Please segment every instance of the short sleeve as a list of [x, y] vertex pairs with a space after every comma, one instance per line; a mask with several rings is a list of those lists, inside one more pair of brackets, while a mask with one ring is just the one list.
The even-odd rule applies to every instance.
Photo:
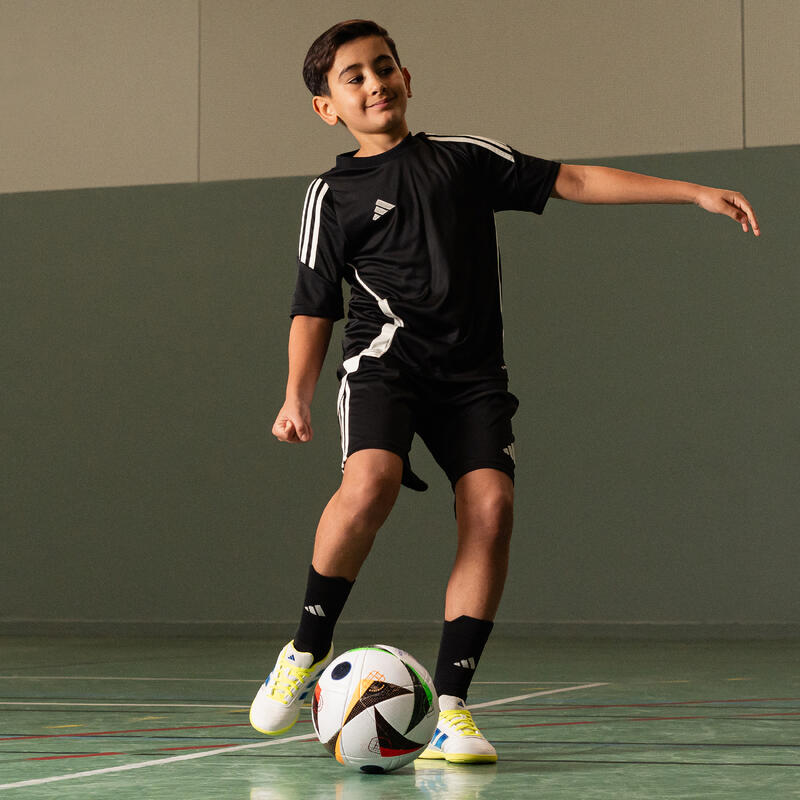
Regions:
[[344, 248], [344, 237], [337, 220], [330, 186], [319, 177], [310, 185], [305, 198], [298, 249], [297, 278], [291, 309], [291, 316], [302, 315], [341, 319], [344, 315], [341, 281], [345, 263]]
[[485, 190], [495, 211], [512, 210], [528, 211], [538, 214], [542, 213], [555, 183], [561, 163], [524, 154], [503, 143], [476, 139], [475, 155], [479, 162]]

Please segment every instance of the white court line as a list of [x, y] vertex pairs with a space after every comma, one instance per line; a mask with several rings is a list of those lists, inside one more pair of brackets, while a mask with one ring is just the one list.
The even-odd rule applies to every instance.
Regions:
[[609, 685], [608, 683], [590, 683], [582, 685], [573, 686], [557, 689], [541, 691], [509, 698], [467, 705], [468, 709], [474, 709], [483, 708], [515, 702], [535, 697], [575, 691]]
[[472, 681], [471, 686], [480, 685], [528, 685], [528, 686], [536, 684], [549, 686], [550, 685], [557, 685], [570, 686], [574, 685], [574, 682], [566, 681], [540, 681], [533, 679], [535, 680], [521, 681]]
[[[212, 708], [245, 709], [250, 707], [248, 705], [234, 704], [202, 704], [180, 703], [146, 703], [92, 702], [52, 701], [0, 701], [0, 706], [96, 707], [115, 708]], [[607, 683], [590, 683], [577, 686], [570, 686], [566, 688], [536, 692], [498, 701], [494, 701], [468, 706], [472, 708], [478, 708], [517, 701], [533, 697], [607, 685]], [[473, 682], [473, 684], [491, 685], [508, 684], [513, 685], [520, 684], [524, 685], [536, 682]]]
[[259, 679], [252, 679], [191, 678], [177, 677], [129, 677], [107, 676], [42, 676], [20, 675], [0, 675], [0, 680], [42, 680], [61, 681], [70, 680], [93, 681], [115, 681], [132, 682], [136, 681], [153, 682], [207, 682], [258, 683]]
[[266, 747], [284, 743], [305, 740], [311, 741], [317, 737], [305, 734], [287, 738], [230, 747], [225, 747], [194, 754], [190, 754], [118, 766], [29, 780], [0, 785], [1, 790], [44, 784], [71, 779], [125, 771], [152, 766], [157, 766], [182, 761], [186, 761], [210, 756], [250, 749]]
[[[181, 708], [224, 708], [241, 709], [250, 708], [246, 705], [206, 704], [154, 703], [100, 703], [49, 701], [0, 701], [0, 706], [13, 706], [17, 705], [32, 706], [100, 707], [112, 707]], [[576, 686], [569, 686], [565, 688], [541, 691], [504, 699], [471, 705], [468, 708], [479, 708], [519, 701], [534, 697], [591, 688], [608, 685], [607, 683], [589, 683]], [[509, 684], [513, 685], [520, 684], [524, 685], [535, 682], [476, 682], [472, 685], [478, 684], [489, 685]]]
[[[198, 682], [211, 683], [215, 682], [234, 683], [245, 683], [252, 684], [263, 682], [253, 678], [243, 679], [164, 677], [130, 677], [108, 676], [42, 676], [20, 675], [0, 675], [0, 680], [38, 680], [61, 681], [71, 680], [90, 681], [157, 682]], [[572, 682], [562, 681], [544, 681], [531, 680], [527, 681], [473, 681], [471, 685], [529, 685], [533, 684], [548, 685], [570, 685]]]
[[249, 705], [213, 704], [167, 703], [116, 703], [112, 702], [104, 703], [53, 701], [0, 701], [0, 706], [49, 706], [82, 707], [107, 707], [114, 708], [121, 707], [168, 708], [223, 708], [242, 709], [249, 708]]
[[[266, 747], [283, 743], [305, 740], [309, 741], [315, 739], [306, 734], [292, 737], [205, 751], [200, 753], [177, 756], [137, 763], [67, 774], [0, 785], [0, 790], [37, 785], [78, 778], [125, 771], [153, 766], [163, 766], [168, 764], [245, 750]], [[470, 705], [469, 708], [480, 708], [505, 704], [533, 697], [574, 691], [608, 685], [607, 683], [592, 683], [544, 691]]]

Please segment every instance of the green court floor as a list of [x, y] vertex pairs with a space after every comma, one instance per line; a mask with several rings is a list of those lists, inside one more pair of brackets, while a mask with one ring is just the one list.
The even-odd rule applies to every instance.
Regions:
[[[499, 751], [497, 765], [468, 767], [418, 761], [388, 776], [371, 776], [349, 771], [330, 758], [315, 739], [307, 708], [296, 727], [279, 739], [267, 739], [248, 727], [247, 706], [283, 641], [0, 638], [0, 797], [41, 798], [229, 798], [233, 800], [348, 800], [516, 798], [637, 800], [641, 798], [800, 798], [800, 642], [627, 643], [543, 641], [496, 636], [484, 656], [469, 700], [477, 723]], [[408, 649], [431, 669], [437, 643], [431, 639], [395, 636], [389, 643]], [[337, 651], [369, 642], [339, 640]]]

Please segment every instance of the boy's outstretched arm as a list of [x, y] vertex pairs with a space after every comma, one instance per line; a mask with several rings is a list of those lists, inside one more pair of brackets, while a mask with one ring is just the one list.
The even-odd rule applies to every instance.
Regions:
[[760, 236], [760, 229], [754, 210], [742, 193], [690, 183], [664, 179], [606, 167], [562, 164], [552, 193], [552, 197], [590, 204], [675, 203], [693, 203], [710, 212], [727, 215], [742, 225], [743, 231], [748, 232], [748, 222], [756, 236]]
[[333, 326], [333, 320], [325, 318], [297, 315], [292, 321], [289, 338], [289, 373], [284, 404], [278, 414], [271, 432], [280, 442], [309, 442], [313, 435], [310, 410], [311, 403], [330, 340]]

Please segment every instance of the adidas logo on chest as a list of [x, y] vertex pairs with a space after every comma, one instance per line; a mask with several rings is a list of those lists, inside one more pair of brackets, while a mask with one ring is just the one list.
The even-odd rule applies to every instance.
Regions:
[[379, 219], [394, 209], [396, 205], [380, 199], [379, 198], [376, 202], [373, 214], [372, 220], [375, 221]]

